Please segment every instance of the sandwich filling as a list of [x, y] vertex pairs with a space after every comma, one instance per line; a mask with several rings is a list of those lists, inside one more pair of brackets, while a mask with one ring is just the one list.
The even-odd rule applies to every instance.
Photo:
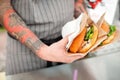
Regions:
[[94, 29], [94, 28], [91, 24], [91, 27], [89, 27], [85, 36], [84, 40], [87, 41], [92, 38]]
[[84, 40], [81, 47], [80, 47], [78, 52], [83, 53], [87, 52], [95, 43], [97, 39], [98, 35], [98, 31], [97, 27], [93, 24], [88, 25], [90, 26], [85, 26], [88, 27], [87, 30], [86, 34], [85, 35]]
[[109, 43], [114, 39], [116, 30], [116, 26], [112, 25], [110, 25], [109, 28], [109, 33], [107, 34], [108, 38], [102, 42], [99, 46], [101, 46]]
[[87, 30], [86, 34], [84, 38], [84, 42], [82, 46], [83, 47], [90, 43], [90, 39], [91, 40], [93, 36], [94, 28], [91, 24], [90, 26]]
[[110, 29], [109, 33], [107, 35], [109, 38], [116, 30], [116, 26], [112, 25], [110, 25], [109, 29]]

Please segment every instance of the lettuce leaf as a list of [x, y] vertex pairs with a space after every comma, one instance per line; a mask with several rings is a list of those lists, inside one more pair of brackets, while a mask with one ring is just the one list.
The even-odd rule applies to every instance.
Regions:
[[93, 34], [94, 28], [92, 25], [89, 30], [86, 34], [84, 40], [87, 41], [92, 38]]
[[116, 26], [112, 25], [110, 25], [110, 30], [108, 34], [107, 35], [108, 37], [112, 35], [114, 31], [115, 33], [116, 29]]

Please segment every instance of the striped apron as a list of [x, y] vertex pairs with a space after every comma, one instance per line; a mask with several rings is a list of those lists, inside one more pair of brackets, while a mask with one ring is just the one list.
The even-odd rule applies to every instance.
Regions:
[[[11, 3], [13, 7], [17, 13], [24, 21], [29, 29], [35, 33], [39, 39], [40, 39], [45, 43], [48, 45], [61, 39], [61, 30], [64, 24], [69, 21], [73, 19], [74, 5], [74, 0], [11, 0]], [[25, 46], [23, 45], [18, 41], [14, 39], [9, 36], [7, 36], [7, 51], [6, 70], [6, 74], [9, 75], [25, 72], [31, 71], [43, 68], [48, 67], [47, 61], [41, 59], [34, 54], [36, 53], [32, 53], [32, 51]], [[58, 64], [57, 63], [53, 63], [49, 66], [53, 66]]]

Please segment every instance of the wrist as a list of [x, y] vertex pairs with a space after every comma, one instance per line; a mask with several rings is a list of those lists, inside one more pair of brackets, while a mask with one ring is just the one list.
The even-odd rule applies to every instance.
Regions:
[[36, 51], [36, 55], [40, 57], [41, 58], [42, 58], [44, 54], [49, 52], [48, 47], [50, 47], [44, 44], [40, 44], [42, 45], [40, 46], [38, 51]]

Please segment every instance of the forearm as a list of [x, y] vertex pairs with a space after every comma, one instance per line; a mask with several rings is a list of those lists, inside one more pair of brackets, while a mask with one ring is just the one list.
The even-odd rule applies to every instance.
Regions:
[[3, 0], [0, 0], [0, 22], [6, 29], [9, 33], [10, 35], [14, 37], [18, 40], [23, 44], [30, 48], [33, 52], [37, 53], [42, 45], [44, 45], [44, 43], [42, 43], [32, 31], [28, 29], [25, 23], [24, 22], [18, 15], [14, 10], [10, 4], [10, 0], [5, 0], [7, 1]]

